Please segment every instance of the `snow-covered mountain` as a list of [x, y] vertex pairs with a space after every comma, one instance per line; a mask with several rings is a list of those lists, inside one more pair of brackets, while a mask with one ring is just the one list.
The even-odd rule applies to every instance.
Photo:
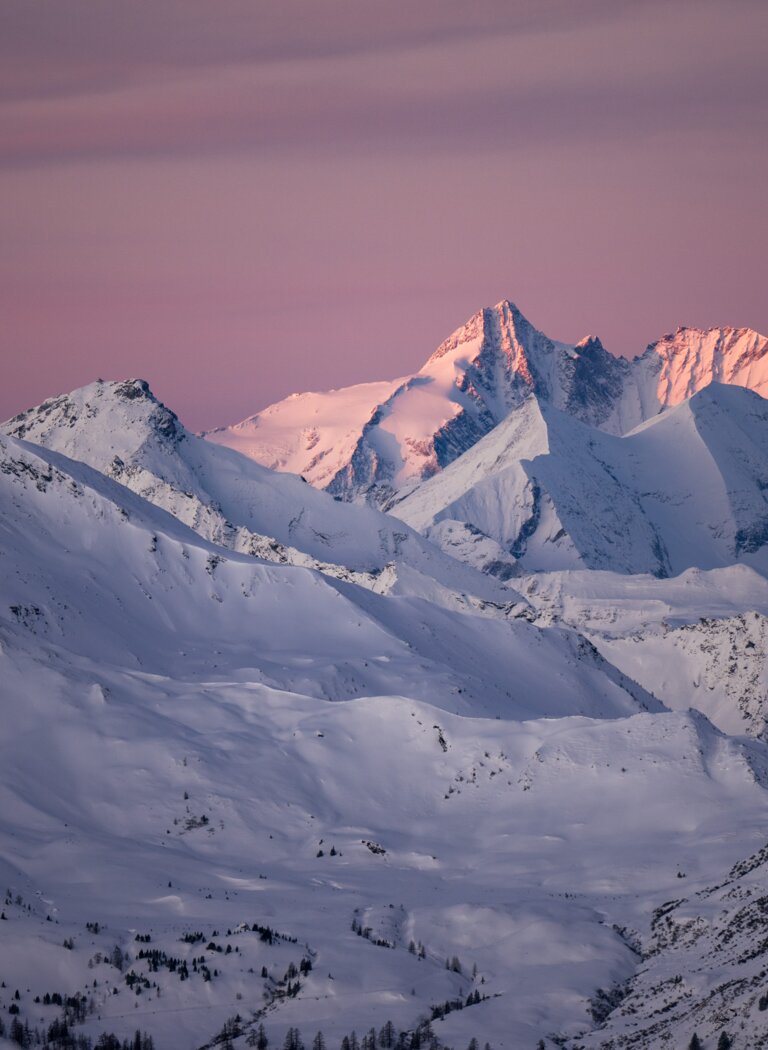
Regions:
[[506, 566], [497, 553], [489, 555], [471, 540], [488, 537], [520, 570], [535, 571], [583, 567], [660, 576], [676, 575], [691, 567], [712, 568], [742, 561], [768, 569], [768, 402], [747, 389], [711, 384], [686, 402], [655, 417], [623, 437], [604, 434], [530, 398], [453, 464], [391, 503], [390, 510], [455, 555], [494, 573]]
[[506, 300], [480, 311], [442, 343], [417, 374], [390, 383], [366, 384], [323, 393], [294, 395], [237, 424], [206, 434], [209, 441], [233, 447], [271, 468], [301, 473], [311, 484], [351, 500], [361, 496], [383, 503], [396, 491], [435, 474], [459, 457], [530, 397], [558, 409], [591, 426], [622, 435], [666, 408], [680, 403], [713, 381], [746, 386], [768, 396], [768, 339], [748, 329], [711, 329], [681, 328], [650, 346], [632, 362], [611, 355], [594, 336], [572, 345], [552, 340], [536, 329], [513, 304]]
[[158, 1047], [198, 1047], [223, 1029], [241, 1050], [262, 1023], [273, 1047], [295, 1025], [308, 1041], [318, 1029], [335, 1046], [345, 1033], [392, 1026], [410, 1034], [429, 1021], [441, 1043], [461, 1048], [473, 1037], [510, 1049], [589, 1031], [596, 992], [632, 978], [637, 968], [635, 942], [686, 871], [690, 891], [757, 848], [768, 811], [762, 743], [729, 738], [698, 714], [665, 711], [566, 631], [454, 612], [420, 599], [383, 595], [299, 566], [271, 564], [213, 545], [173, 516], [86, 465], [14, 438], [1, 442], [2, 570], [0, 574], [0, 787], [3, 900], [0, 1009], [43, 1031], [67, 1010], [77, 1032], [152, 1032]]
[[216, 446], [189, 433], [171, 410], [157, 400], [144, 380], [129, 380], [121, 382], [99, 381], [30, 409], [0, 426], [0, 432], [27, 440], [93, 467], [168, 512], [213, 543], [269, 561], [309, 567], [380, 590], [395, 592], [403, 586], [413, 595], [420, 579], [427, 594], [434, 599], [441, 589], [449, 603], [455, 603], [458, 591], [483, 602], [514, 603], [517, 597], [468, 567], [466, 571], [403, 523], [366, 506], [346, 507], [292, 475], [275, 473], [232, 450]]
[[[234, 444], [282, 468], [276, 473], [237, 450], [191, 435], [142, 381], [98, 382], [17, 416], [0, 428], [0, 875], [0, 1045], [63, 1048], [110, 1030], [133, 1050], [151, 1034], [157, 1049], [301, 1050], [299, 1044], [354, 1050], [464, 1050], [475, 1039], [498, 1050], [684, 1046], [698, 1032], [706, 1050], [725, 1039], [737, 1050], [768, 1045], [763, 886], [768, 805], [768, 404], [760, 395], [766, 341], [749, 332], [679, 330], [631, 363], [611, 357], [594, 338], [572, 347], [550, 341], [506, 302], [478, 314], [409, 379], [290, 399], [239, 428]], [[362, 495], [392, 513], [349, 500]]]
[[[274, 687], [328, 700], [400, 691], [450, 710], [516, 718], [571, 713], [610, 717], [661, 706], [611, 667], [577, 635], [568, 630], [541, 630], [522, 618], [491, 617], [467, 604], [464, 617], [416, 596], [380, 595], [299, 566], [273, 565], [214, 546], [167, 514], [89, 467], [25, 442], [0, 438], [0, 465], [4, 519], [4, 616], [38, 639], [97, 662], [110, 662], [159, 674], [212, 674], [216, 666]], [[218, 654], [210, 643], [217, 636]]]
[[671, 707], [683, 711], [693, 707], [703, 713], [724, 732], [737, 735], [747, 733], [765, 738], [768, 721], [768, 579], [742, 563], [715, 570], [691, 569], [673, 578], [660, 579], [649, 576], [624, 576], [602, 571], [564, 571], [519, 576], [515, 581], [536, 608], [538, 624], [565, 623], [582, 633], [612, 662]]

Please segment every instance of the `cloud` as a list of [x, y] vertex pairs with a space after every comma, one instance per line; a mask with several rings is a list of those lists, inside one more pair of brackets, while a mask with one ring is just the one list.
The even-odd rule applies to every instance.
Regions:
[[139, 76], [149, 76], [196, 67], [320, 60], [358, 54], [380, 54], [400, 49], [507, 34], [523, 35], [613, 18], [632, 4], [630, 0], [582, 0], [577, 8], [570, 0], [533, 0], [511, 3], [506, 0], [477, 0], [471, 5], [455, 0], [370, 0], [364, 4], [356, 0], [260, 0], [216, 0], [131, 0], [130, 4], [100, 0], [35, 0], [7, 0], [0, 12], [0, 59], [3, 65], [3, 97], [21, 98], [80, 93], [89, 81], [94, 90], [120, 86]]
[[[768, 11], [737, 2], [725, 17], [714, 5], [699, 4], [697, 18], [687, 3], [663, 5], [648, 18], [649, 5], [594, 3], [584, 8], [592, 17], [576, 25], [559, 2], [538, 5], [478, 4], [474, 23], [468, 5], [425, 0], [414, 16], [402, 5], [327, 3], [274, 5], [261, 27], [253, 4], [229, 0], [217, 7], [218, 21], [212, 19], [210, 5], [170, 0], [147, 4], [103, 5], [92, 18], [93, 4], [51, 6], [52, 25], [32, 33], [30, 13], [10, 28], [26, 42], [4, 72], [7, 79], [26, 62], [49, 62], [44, 91], [9, 93], [0, 109], [0, 160], [8, 164], [49, 164], [67, 160], [207, 156], [232, 153], [315, 155], [351, 151], [375, 152], [471, 149], [515, 151], [542, 142], [591, 142], [678, 130], [682, 133], [766, 129], [766, 73], [761, 43], [768, 28]], [[85, 20], [63, 18], [79, 6]]]

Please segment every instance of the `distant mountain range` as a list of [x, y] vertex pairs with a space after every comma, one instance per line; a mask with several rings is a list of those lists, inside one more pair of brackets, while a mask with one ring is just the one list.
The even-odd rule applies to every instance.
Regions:
[[614, 435], [623, 435], [667, 408], [676, 406], [712, 382], [745, 386], [764, 396], [768, 396], [768, 339], [748, 329], [722, 328], [708, 329], [682, 328], [653, 344], [631, 362], [611, 355], [597, 338], [587, 337], [575, 346], [552, 340], [535, 328], [512, 303], [506, 300], [479, 311], [441, 344], [417, 374], [387, 383], [369, 383], [324, 393], [296, 394], [235, 425], [208, 433], [209, 440], [232, 447], [268, 467], [302, 474], [311, 484], [347, 499], [363, 498], [386, 504], [393, 494], [446, 468], [527, 401], [534, 398], [543, 410], [553, 407], [581, 422]]

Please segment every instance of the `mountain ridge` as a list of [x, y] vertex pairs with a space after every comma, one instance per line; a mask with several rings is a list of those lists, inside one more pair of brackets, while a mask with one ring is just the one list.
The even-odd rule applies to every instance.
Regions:
[[[594, 335], [571, 345], [553, 340], [534, 327], [511, 300], [503, 300], [478, 311], [438, 346], [418, 372], [390, 383], [363, 384], [321, 394], [303, 393], [274, 404], [237, 424], [206, 433], [207, 440], [230, 445], [272, 467], [300, 472], [311, 483], [347, 500], [363, 499], [383, 504], [399, 491], [442, 470], [488, 433], [530, 395], [608, 433], [623, 434], [715, 381], [744, 385], [768, 396], [768, 339], [749, 329], [679, 327], [630, 359], [613, 356]], [[302, 408], [301, 422], [296, 417], [297, 398]]]

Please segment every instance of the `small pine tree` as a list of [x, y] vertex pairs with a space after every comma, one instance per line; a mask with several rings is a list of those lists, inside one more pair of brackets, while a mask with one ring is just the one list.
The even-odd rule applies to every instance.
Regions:
[[717, 1045], [717, 1050], [730, 1050], [732, 1044], [732, 1040], [730, 1036], [726, 1032], [722, 1032], [719, 1037]]
[[319, 1029], [313, 1040], [312, 1046], [312, 1050], [326, 1050], [326, 1046], [324, 1037], [321, 1031]]
[[701, 1042], [696, 1032], [694, 1032], [688, 1045], [688, 1050], [703, 1050]]

